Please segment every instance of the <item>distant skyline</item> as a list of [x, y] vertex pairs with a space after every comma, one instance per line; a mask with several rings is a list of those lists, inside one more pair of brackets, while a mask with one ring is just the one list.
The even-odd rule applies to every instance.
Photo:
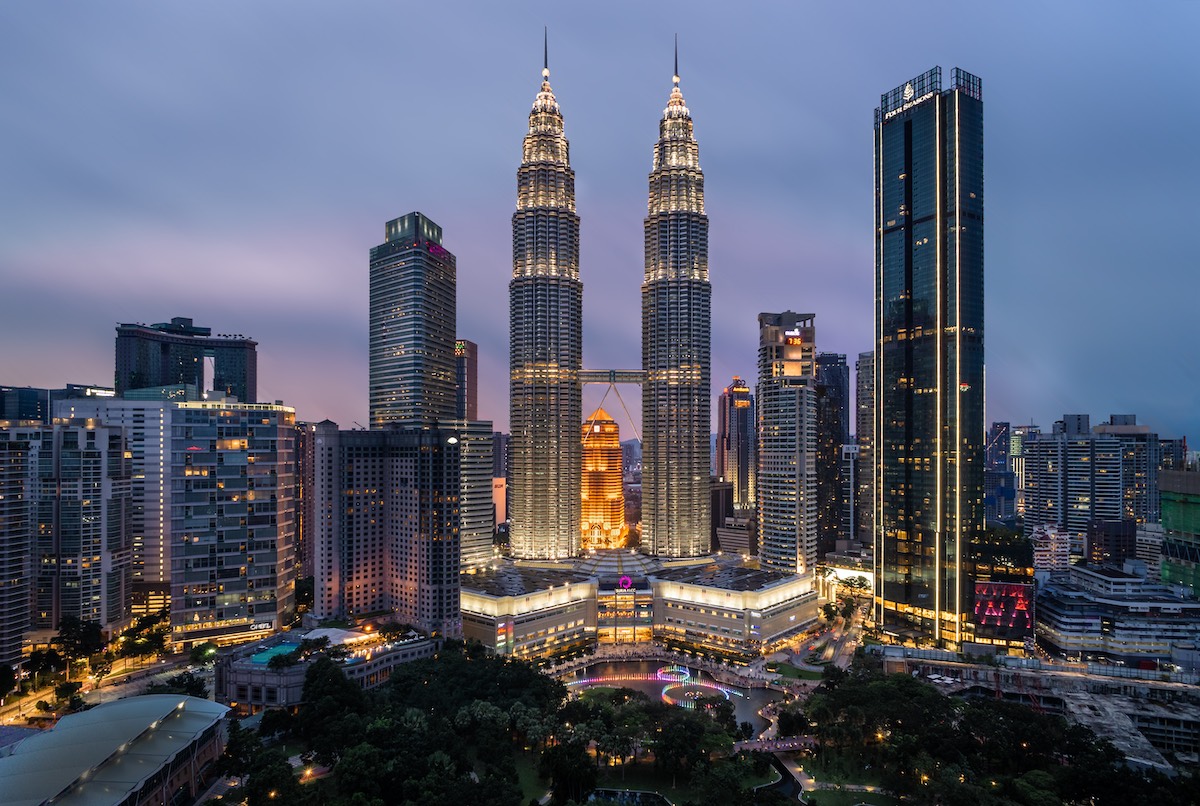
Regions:
[[[540, 83], [543, 24], [549, 27], [549, 60], [576, 173], [586, 368], [639, 368], [642, 231], [651, 151], [671, 86], [673, 35], [679, 32], [681, 87], [695, 121], [710, 224], [714, 397], [734, 373], [754, 382], [759, 311], [816, 312], [817, 350], [855, 356], [873, 347], [872, 114], [881, 94], [936, 65], [963, 68], [982, 78], [985, 116], [987, 419], [1049, 426], [1064, 413], [1132, 413], [1165, 436], [1200, 437], [1200, 354], [1192, 340], [1200, 280], [1190, 243], [1200, 156], [1191, 143], [1196, 127], [1193, 44], [1200, 6], [1178, 2], [1145, 9], [1111, 2], [979, 7], [937, 2], [898, 15], [830, 4], [738, 7], [714, 3], [545, 7], [534, 3], [429, 5], [281, 3], [161, 5], [69, 2], [0, 8], [0, 276], [5, 304], [0, 320], [0, 385], [112, 384], [115, 324], [188, 318], [217, 332], [243, 333], [258, 341], [259, 397], [294, 405], [301, 419], [367, 423], [368, 253], [390, 219], [419, 210], [444, 228], [444, 244], [458, 259], [458, 333], [479, 344], [479, 414], [508, 430], [508, 290], [516, 172], [529, 109]], [[619, 402], [603, 402], [629, 439], [634, 433]], [[641, 411], [637, 390], [620, 389], [630, 413]], [[604, 389], [588, 387], [582, 408], [596, 409]]]

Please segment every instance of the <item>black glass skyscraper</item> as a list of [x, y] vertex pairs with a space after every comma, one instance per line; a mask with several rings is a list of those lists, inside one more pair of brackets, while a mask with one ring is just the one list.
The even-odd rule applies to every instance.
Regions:
[[983, 365], [984, 361], [983, 192], [983, 114], [980, 78], [955, 68], [948, 88], [943, 90], [941, 68], [935, 68], [883, 95], [875, 112], [876, 290], [876, 618], [888, 634], [951, 646], [963, 642], [969, 603], [963, 568], [966, 547], [983, 529]]
[[817, 452], [816, 459], [817, 503], [817, 548], [819, 557], [835, 550], [837, 539], [852, 537], [843, 533], [845, 499], [842, 449], [849, 439], [849, 368], [844, 354], [819, 353], [815, 361], [816, 381]]

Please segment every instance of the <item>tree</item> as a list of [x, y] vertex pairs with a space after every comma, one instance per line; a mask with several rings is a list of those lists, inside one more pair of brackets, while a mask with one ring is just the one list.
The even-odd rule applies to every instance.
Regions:
[[215, 659], [218, 650], [218, 646], [215, 642], [207, 641], [193, 647], [189, 654], [189, 659], [192, 664], [199, 665], [204, 665], [212, 663]]
[[0, 702], [11, 692], [16, 684], [17, 678], [16, 673], [12, 667], [5, 664], [0, 664]]
[[822, 612], [827, 621], [833, 622], [838, 617], [838, 606], [830, 601], [822, 606]]
[[228, 719], [226, 745], [219, 762], [219, 768], [223, 774], [244, 778], [251, 771], [255, 758], [261, 754], [262, 750], [261, 742], [257, 734], [253, 731], [242, 727], [239, 718], [231, 713]]
[[65, 615], [60, 622], [58, 634], [50, 641], [59, 647], [63, 655], [70, 660], [80, 660], [101, 651], [104, 646], [103, 634], [99, 623], [94, 621], [84, 621], [73, 615]]
[[96, 680], [98, 689], [102, 679], [111, 673], [113, 667], [114, 657], [112, 652], [102, 652], [92, 655], [89, 659], [89, 668], [92, 675]]

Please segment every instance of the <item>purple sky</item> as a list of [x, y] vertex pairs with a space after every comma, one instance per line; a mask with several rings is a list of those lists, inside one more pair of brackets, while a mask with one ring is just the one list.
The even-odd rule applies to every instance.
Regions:
[[[394, 3], [223, 2], [179, 4], [7, 3], [0, 10], [0, 384], [112, 383], [114, 323], [188, 316], [218, 332], [242, 332], [259, 340], [260, 398], [285, 400], [305, 419], [366, 422], [368, 249], [382, 240], [385, 220], [419, 209], [442, 225], [459, 267], [459, 335], [480, 343], [481, 413], [507, 428], [507, 285], [511, 275], [510, 225], [522, 136], [540, 76], [542, 25], [549, 25], [552, 82], [565, 116], [582, 222], [585, 364], [595, 368], [639, 366], [642, 234], [652, 147], [670, 87], [672, 35], [680, 33], [682, 89], [696, 122], [710, 223], [714, 394], [736, 373], [754, 379], [758, 311], [815, 311], [818, 349], [855, 355], [872, 347], [872, 112], [882, 93], [933, 66], [962, 67], [983, 78], [985, 106], [988, 418], [1049, 425], [1065, 412], [1134, 413], [1165, 435], [1200, 436], [1200, 364], [1196, 328], [1200, 283], [1194, 241], [1200, 163], [1194, 34], [1200, 24], [1198, 4], [1030, 3], [983, 9], [968, 3], [894, 7], [876, 4]], [[584, 406], [597, 404], [602, 389], [589, 389]], [[621, 393], [636, 414], [636, 388]], [[621, 421], [620, 403], [604, 404]]]

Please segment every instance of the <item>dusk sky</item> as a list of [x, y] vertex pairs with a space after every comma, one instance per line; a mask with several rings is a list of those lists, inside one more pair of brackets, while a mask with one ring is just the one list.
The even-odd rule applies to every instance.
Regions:
[[[551, 81], [564, 115], [581, 220], [585, 366], [639, 368], [643, 233], [652, 145], [671, 86], [673, 35], [679, 32], [681, 88], [695, 120], [710, 222], [714, 397], [735, 373], [754, 381], [759, 311], [815, 312], [818, 350], [856, 355], [873, 347], [872, 114], [881, 94], [936, 65], [965, 68], [984, 81], [987, 419], [1050, 425], [1065, 413], [1135, 413], [1165, 436], [1200, 437], [1200, 273], [1195, 250], [1200, 117], [1199, 3], [937, 3], [327, 3], [293, 2], [5, 3], [0, 10], [0, 384], [57, 387], [69, 382], [112, 385], [114, 325], [189, 317], [219, 333], [244, 333], [259, 341], [259, 397], [295, 405], [299, 419], [367, 423], [367, 274], [369, 249], [383, 240], [385, 221], [417, 209], [441, 225], [458, 263], [458, 333], [480, 344], [480, 413], [506, 431], [511, 221], [522, 138], [540, 79], [543, 25], [549, 26]], [[640, 411], [636, 388], [620, 389], [630, 410]], [[630, 436], [619, 402], [604, 403]], [[585, 409], [604, 391], [588, 388]]]

